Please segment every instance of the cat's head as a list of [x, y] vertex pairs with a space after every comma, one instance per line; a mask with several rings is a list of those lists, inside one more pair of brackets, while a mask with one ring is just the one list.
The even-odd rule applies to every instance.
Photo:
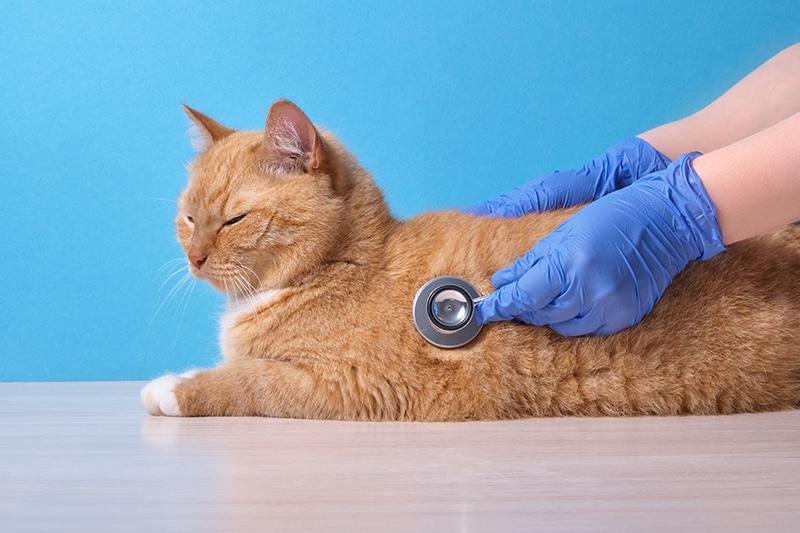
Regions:
[[190, 180], [178, 203], [179, 210], [176, 220], [178, 239], [186, 254], [192, 274], [211, 283], [216, 289], [229, 293], [243, 295], [266, 289], [280, 288], [313, 270], [315, 266], [326, 261], [341, 243], [342, 228], [353, 183], [351, 158], [329, 134], [318, 131], [302, 111], [290, 101], [279, 100], [270, 108], [264, 131], [239, 131], [228, 128], [200, 113], [184, 106], [186, 112], [197, 127], [201, 138], [200, 153], [189, 166]]

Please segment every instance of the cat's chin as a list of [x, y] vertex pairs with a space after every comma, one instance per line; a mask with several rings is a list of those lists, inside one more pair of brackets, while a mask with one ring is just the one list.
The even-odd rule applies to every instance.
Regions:
[[226, 295], [230, 299], [238, 300], [236, 299], [250, 298], [258, 294], [259, 291], [249, 285], [243, 286], [245, 282], [240, 280], [236, 281], [226, 278], [222, 279], [207, 274], [202, 276], [196, 277], [206, 282], [214, 289]]
[[227, 294], [231, 294], [235, 292], [235, 287], [232, 283], [228, 283], [225, 281], [221, 281], [209, 276], [200, 279], [202, 279], [208, 283], [216, 290], [223, 293]]
[[216, 278], [216, 277], [192, 267], [189, 268], [193, 277], [199, 280], [207, 282], [210, 285], [216, 290], [223, 293], [229, 293], [233, 291], [234, 287], [233, 285], [225, 280]]

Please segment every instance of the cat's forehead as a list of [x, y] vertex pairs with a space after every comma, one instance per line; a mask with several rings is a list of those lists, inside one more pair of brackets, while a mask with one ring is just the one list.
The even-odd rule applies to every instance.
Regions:
[[202, 180], [211, 180], [242, 175], [252, 170], [259, 160], [262, 137], [258, 132], [237, 132], [216, 143], [205, 152], [198, 155], [196, 159], [190, 164], [190, 171], [193, 179]]
[[244, 198], [251, 196], [265, 185], [265, 176], [259, 159], [260, 137], [256, 135], [243, 135], [251, 132], [238, 132], [229, 139], [223, 140], [206, 152], [201, 154], [188, 165], [190, 180], [180, 199], [181, 208], [204, 208], [214, 212], [231, 203], [239, 203]]
[[209, 215], [220, 215], [232, 209], [237, 210], [258, 202], [264, 195], [264, 187], [256, 187], [245, 181], [233, 179], [224, 179], [206, 183], [198, 182], [193, 180], [180, 196], [179, 201], [179, 208], [184, 211], [203, 212]]

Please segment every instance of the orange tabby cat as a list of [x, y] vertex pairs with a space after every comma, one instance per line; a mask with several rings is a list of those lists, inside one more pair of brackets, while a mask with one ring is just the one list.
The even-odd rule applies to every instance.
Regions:
[[434, 276], [463, 276], [485, 293], [491, 292], [490, 275], [525, 252], [575, 210], [534, 214], [516, 219], [479, 218], [455, 212], [428, 213], [403, 223], [393, 218], [372, 178], [331, 134], [315, 128], [299, 107], [282, 99], [271, 107], [264, 132], [234, 131], [191, 109], [185, 109], [204, 137], [205, 147], [191, 167], [189, 185], [180, 198], [176, 229], [193, 274], [229, 295], [220, 341], [225, 362], [216, 369], [162, 377], [145, 386], [141, 397], [150, 414], [180, 416], [255, 415], [328, 419], [447, 421], [561, 415], [713, 414], [794, 408], [800, 397], [800, 227], [787, 227], [738, 244], [711, 260], [689, 264], [642, 323], [611, 337], [563, 338], [549, 329], [510, 322], [487, 324], [474, 342], [455, 350], [438, 349], [422, 339], [412, 323], [411, 304], [418, 289]]

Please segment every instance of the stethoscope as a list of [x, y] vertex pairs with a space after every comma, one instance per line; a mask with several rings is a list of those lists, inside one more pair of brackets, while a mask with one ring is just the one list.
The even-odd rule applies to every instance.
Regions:
[[413, 321], [418, 331], [425, 340], [439, 348], [455, 348], [463, 346], [473, 340], [483, 327], [474, 320], [474, 305], [482, 299], [476, 288], [463, 278], [451, 276], [440, 276], [429, 281], [418, 290], [413, 303]]

